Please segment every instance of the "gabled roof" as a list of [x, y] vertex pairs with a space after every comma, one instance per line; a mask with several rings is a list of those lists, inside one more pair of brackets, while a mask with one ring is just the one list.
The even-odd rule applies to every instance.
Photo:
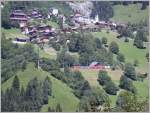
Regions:
[[99, 62], [95, 61], [93, 62], [88, 66], [91, 67], [97, 65], [98, 63]]

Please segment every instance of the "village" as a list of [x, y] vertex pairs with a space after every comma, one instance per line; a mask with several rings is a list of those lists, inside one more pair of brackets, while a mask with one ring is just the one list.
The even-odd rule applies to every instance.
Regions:
[[[44, 43], [50, 41], [48, 40], [50, 39], [53, 38], [61, 32], [69, 33], [72, 32], [79, 32], [82, 28], [82, 32], [86, 32], [90, 31], [91, 32], [98, 31], [102, 28], [113, 30], [117, 29], [117, 27], [126, 27], [126, 25], [124, 24], [119, 24], [108, 21], [99, 21], [98, 16], [98, 14], [95, 19], [91, 19], [83, 16], [77, 11], [75, 11], [74, 15], [70, 15], [71, 20], [70, 21], [75, 25], [71, 26], [67, 25], [65, 22], [65, 21], [67, 17], [63, 14], [59, 14], [59, 10], [55, 8], [50, 8], [49, 12], [47, 15], [47, 17], [43, 17], [41, 13], [40, 13], [38, 9], [34, 9], [28, 15], [26, 14], [21, 10], [13, 10], [10, 16], [10, 21], [11, 19], [12, 24], [19, 24], [21, 32], [29, 37], [25, 39], [23, 39], [20, 37], [16, 37], [16, 41], [19, 42], [26, 42], [30, 41], [30, 42], [34, 40], [38, 40], [38, 43]], [[61, 19], [63, 27], [61, 28], [53, 28], [52, 26], [44, 24], [44, 23], [41, 25], [29, 25], [31, 19], [32, 20], [37, 20], [41, 23], [46, 19], [52, 18], [53, 16], [59, 19]]]
[[[118, 27], [127, 27], [127, 25], [125, 24], [119, 23], [115, 23], [111, 21], [100, 21], [98, 17], [98, 15], [93, 19], [81, 15], [80, 11], [76, 10], [74, 11], [74, 15], [70, 15], [70, 17], [66, 17], [64, 14], [60, 14], [60, 11], [57, 9], [53, 7], [51, 8], [49, 8], [49, 12], [46, 17], [44, 17], [38, 8], [35, 8], [27, 14], [21, 10], [13, 10], [10, 16], [11, 23], [14, 24], [19, 24], [20, 31], [25, 35], [27, 36], [27, 38], [17, 37], [11, 42], [19, 44], [25, 44], [30, 42], [38, 45], [43, 44], [48, 44], [49, 41], [54, 40], [55, 40], [56, 43], [59, 42], [60, 38], [60, 33], [73, 33], [71, 32], [77, 33], [82, 31], [83, 32], [94, 32], [102, 30], [100, 29], [105, 29], [112, 30], [116, 32]], [[94, 61], [88, 66], [80, 66], [80, 64], [76, 65], [73, 66], [74, 69], [99, 69], [103, 70], [106, 69], [110, 69], [110, 66], [105, 65], [98, 62]], [[42, 22], [46, 19], [54, 18], [52, 17], [54, 17], [61, 20], [59, 21], [62, 21], [62, 27], [60, 28], [55, 28], [50, 25], [48, 25], [45, 23]], [[37, 21], [40, 23], [37, 25], [30, 25], [30, 22], [34, 21], [32, 20]], [[74, 25], [69, 26], [66, 22], [67, 18], [68, 18], [72, 19], [69, 21]]]

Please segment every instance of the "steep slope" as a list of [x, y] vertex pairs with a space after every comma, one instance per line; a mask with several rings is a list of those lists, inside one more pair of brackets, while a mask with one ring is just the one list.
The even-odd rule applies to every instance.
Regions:
[[[54, 96], [49, 97], [49, 103], [48, 105], [44, 105], [41, 110], [42, 112], [47, 111], [47, 108], [50, 106], [55, 108], [58, 102], [59, 104], [60, 102], [61, 108], [62, 106], [63, 111], [76, 111], [77, 105], [78, 107], [79, 100], [73, 95], [72, 90], [71, 88], [70, 88], [65, 84], [51, 76], [50, 74], [40, 69], [35, 68], [33, 63], [31, 63], [27, 65], [27, 69], [23, 71], [18, 72], [17, 74], [19, 78], [21, 86], [26, 87], [29, 81], [35, 77], [36, 77], [40, 80], [44, 80], [46, 76], [49, 76], [52, 82], [52, 95]], [[4, 91], [11, 86], [14, 76], [12, 77], [8, 80], [2, 84], [2, 90]]]

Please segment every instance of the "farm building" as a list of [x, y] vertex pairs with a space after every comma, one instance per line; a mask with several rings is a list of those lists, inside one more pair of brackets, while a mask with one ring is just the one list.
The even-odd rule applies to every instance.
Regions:
[[88, 66], [82, 66], [79, 64], [73, 66], [72, 68], [75, 69], [97, 69], [101, 70], [110, 69], [110, 66], [102, 64], [102, 63], [95, 61], [91, 62]]

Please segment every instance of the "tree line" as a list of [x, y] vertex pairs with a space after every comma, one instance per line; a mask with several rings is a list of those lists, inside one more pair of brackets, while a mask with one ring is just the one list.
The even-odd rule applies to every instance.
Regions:
[[39, 112], [43, 104], [48, 104], [48, 97], [51, 96], [52, 96], [52, 84], [50, 78], [48, 76], [43, 80], [45, 81], [39, 81], [36, 77], [29, 81], [29, 82], [26, 88], [22, 87], [20, 83], [19, 78], [18, 76], [14, 76], [14, 78], [12, 84], [10, 88], [7, 88], [5, 92], [2, 89], [1, 98], [2, 106], [1, 110], [4, 112], [22, 112], [24, 111], [29, 112], [33, 111], [34, 112]]

